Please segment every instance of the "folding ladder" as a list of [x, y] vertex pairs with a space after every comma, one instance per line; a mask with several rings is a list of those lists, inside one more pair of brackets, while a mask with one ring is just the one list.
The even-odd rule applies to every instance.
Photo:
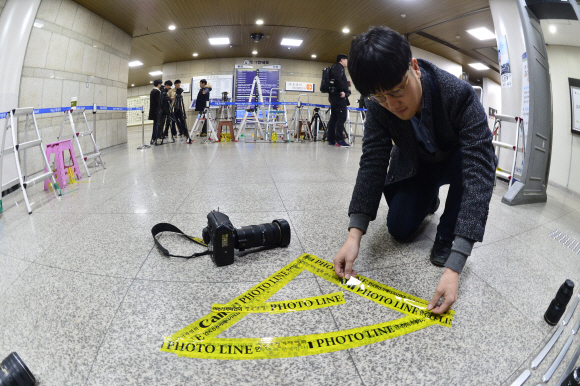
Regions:
[[[236, 142], [238, 141], [240, 136], [245, 133], [246, 123], [255, 124], [255, 132], [254, 142], [256, 142], [258, 137], [258, 131], [260, 134], [260, 138], [265, 138], [265, 137], [259, 117], [259, 111], [262, 110], [262, 119], [267, 120], [266, 113], [264, 109], [264, 103], [261, 85], [259, 75], [256, 75], [253, 81], [248, 102], [248, 107], [245, 111], [244, 115], [235, 138]], [[254, 103], [251, 102], [256, 91], [260, 108]], [[254, 108], [250, 107], [254, 104]], [[248, 118], [252, 118], [249, 122]]]
[[[93, 130], [90, 129], [84, 107], [79, 109], [65, 111], [58, 139], [60, 141], [67, 118], [69, 120], [74, 139], [77, 145], [81, 159], [87, 172], [88, 177], [91, 176], [86, 162], [87, 160], [99, 158], [102, 165], [106, 170], [106, 166], [102, 158], [102, 155], [93, 136]], [[94, 148], [94, 152], [85, 156], [83, 153], [78, 137], [90, 136]], [[82, 116], [86, 125], [87, 130], [82, 132], [77, 132], [75, 126], [75, 122], [72, 115], [78, 116], [76, 121], [77, 125]]]
[[214, 121], [208, 101], [207, 105], [209, 105], [197, 116], [193, 126], [190, 132], [189, 140], [193, 142], [193, 137], [200, 136], [203, 129], [204, 122], [208, 121], [207, 122], [207, 134], [206, 140], [202, 143], [211, 143], [212, 140], [217, 142], [218, 137], [212, 121]]
[[[281, 88], [272, 88], [270, 91], [268, 108], [267, 113], [266, 136], [266, 140], [272, 141], [274, 134], [278, 137], [288, 142], [289, 140], [289, 130], [287, 112], [285, 102], [285, 91]], [[282, 106], [282, 109], [272, 109], [272, 91], [278, 90], [277, 101], [283, 103], [276, 106]], [[280, 131], [276, 132], [276, 126], [280, 126]], [[283, 120], [277, 119], [281, 116]]]
[[[524, 127], [522, 118], [499, 114], [495, 114], [495, 118], [493, 126], [493, 139], [492, 143], [496, 148], [496, 153], [499, 161], [499, 148], [505, 148], [514, 152], [511, 171], [505, 170], [497, 167], [496, 173], [496, 177], [501, 177], [508, 180], [510, 188], [513, 183], [518, 151], [522, 149], [522, 157], [525, 157], [525, 142], [523, 143], [521, 148], [519, 148], [520, 138], [524, 139]], [[516, 134], [515, 145], [500, 141], [501, 135], [502, 122], [516, 123]]]
[[[350, 109], [349, 112], [349, 126], [354, 126], [354, 132], [349, 136], [353, 139], [352, 140], [353, 145], [357, 137], [364, 137], [364, 129], [365, 117], [363, 113], [363, 111], [355, 111], [356, 113], [356, 119], [355, 123], [351, 123], [350, 118]], [[357, 134], [358, 128], [358, 126], [362, 126], [362, 134]]]
[[[28, 213], [31, 214], [32, 210], [28, 198], [26, 189], [30, 186], [43, 182], [48, 179], [51, 179], [53, 188], [59, 196], [61, 193], [46, 156], [46, 150], [42, 142], [38, 128], [34, 112], [34, 108], [30, 107], [28, 108], [20, 108], [12, 110], [7, 114], [5, 129], [2, 135], [2, 141], [0, 149], [0, 185], [1, 185], [3, 165], [5, 158], [10, 154], [14, 154], [14, 157], [17, 170], [18, 178], [11, 181], [0, 187], [0, 192], [13, 186], [18, 182], [21, 186]], [[27, 181], [27, 176], [22, 173], [22, 169], [20, 164], [19, 153], [27, 149], [35, 146], [39, 147], [41, 152], [45, 167], [48, 172], [44, 172], [33, 178]], [[34, 125], [36, 135], [36, 139], [22, 143], [17, 143], [17, 121], [14, 117], [26, 116], [25, 133], [27, 133], [30, 122]], [[10, 130], [12, 138], [12, 144], [9, 148], [5, 148], [6, 138], [6, 133]], [[2, 211], [2, 201], [0, 198], [0, 214]], [[25, 161], [25, 172], [27, 172]]]
[[304, 137], [306, 140], [307, 136], [311, 142], [313, 139], [313, 135], [309, 125], [311, 121], [311, 115], [309, 107], [304, 108], [300, 99], [303, 95], [307, 97], [307, 104], [309, 104], [309, 94], [299, 94], [297, 103], [292, 120], [292, 131], [295, 136], [294, 142], [301, 141], [300, 135], [300, 124], [301, 122], [304, 129]]

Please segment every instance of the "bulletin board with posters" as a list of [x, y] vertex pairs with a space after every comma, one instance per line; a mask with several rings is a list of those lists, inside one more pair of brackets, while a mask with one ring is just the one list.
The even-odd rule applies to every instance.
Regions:
[[147, 94], [147, 96], [131, 97], [127, 98], [127, 107], [143, 107], [144, 113], [139, 110], [131, 111], [127, 111], [127, 126], [133, 126], [142, 124], [142, 114], [144, 114], [145, 124], [153, 123], [153, 121], [147, 120], [149, 113], [150, 102], [150, 98]]
[[569, 82], [571, 102], [571, 130], [573, 134], [580, 134], [580, 79], [569, 78]]
[[190, 87], [191, 101], [190, 109], [195, 109], [195, 106], [198, 93], [200, 89], [199, 84], [200, 80], [205, 79], [212, 90], [210, 93], [210, 104], [221, 101], [223, 92], [227, 92], [230, 99], [233, 97], [233, 89], [234, 79], [233, 75], [207, 75], [205, 76], [197, 76], [192, 78], [191, 86]]

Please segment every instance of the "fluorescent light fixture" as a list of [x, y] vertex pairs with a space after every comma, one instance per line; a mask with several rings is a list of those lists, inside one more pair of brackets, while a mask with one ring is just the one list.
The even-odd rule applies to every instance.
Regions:
[[198, 56], [198, 53], [193, 53], [193, 56], [196, 57]]
[[221, 45], [230, 44], [230, 41], [228, 37], [224, 37], [220, 38], [209, 38], [209, 41], [211, 45]]
[[344, 33], [348, 33], [351, 31], [347, 28], [343, 28], [342, 31]]
[[468, 65], [477, 70], [484, 70], [489, 69], [489, 67], [481, 63], [471, 63]]
[[148, 74], [154, 76], [161, 75], [164, 73], [162, 71], [153, 71], [155, 72], [151, 72]]
[[44, 21], [39, 19], [35, 19], [34, 23], [33, 24], [34, 27], [39, 28], [43, 28], [44, 26]]
[[134, 87], [136, 85], [132, 84], [131, 83], [131, 87]]
[[292, 46], [299, 46], [302, 44], [303, 40], [295, 39], [283, 38], [281, 42], [281, 45]]
[[154, 82], [152, 81], [148, 82], [151, 84]]
[[129, 67], [134, 67], [143, 65], [143, 63], [139, 61], [133, 61], [128, 63]]
[[556, 33], [557, 29], [556, 26], [552, 25], [550, 25], [549, 30], [552, 33]]
[[263, 20], [259, 19], [261, 20], [257, 20], [256, 23], [258, 25], [262, 25], [264, 23]]
[[258, 52], [254, 50], [253, 52], [252, 50], [252, 54], [256, 55]]
[[496, 38], [495, 34], [485, 27], [480, 27], [473, 29], [467, 30], [465, 31], [469, 33], [475, 37], [480, 40], [487, 40], [494, 39]]
[[316, 54], [312, 54], [311, 56], [312, 58], [316, 58], [318, 56]]
[[176, 26], [175, 25], [171, 25], [167, 28], [170, 30], [175, 30], [176, 28]]

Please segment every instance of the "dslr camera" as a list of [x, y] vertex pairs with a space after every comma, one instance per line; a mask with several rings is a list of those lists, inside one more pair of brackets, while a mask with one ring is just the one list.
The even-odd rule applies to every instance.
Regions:
[[233, 264], [234, 260], [234, 249], [241, 251], [252, 248], [263, 247], [261, 250], [279, 247], [287, 247], [291, 240], [291, 231], [289, 223], [283, 219], [277, 219], [269, 223], [239, 227], [234, 227], [231, 222], [228, 216], [221, 212], [213, 211], [207, 215], [208, 223], [207, 227], [203, 229], [202, 235], [204, 241], [207, 245], [213, 261], [217, 267]]

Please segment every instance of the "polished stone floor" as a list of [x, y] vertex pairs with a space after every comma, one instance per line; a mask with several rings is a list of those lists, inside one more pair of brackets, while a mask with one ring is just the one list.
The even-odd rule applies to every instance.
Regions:
[[[163, 339], [208, 313], [212, 303], [226, 303], [307, 251], [330, 262], [347, 235], [347, 211], [361, 153], [360, 141], [353, 149], [333, 148], [322, 143], [288, 144], [171, 144], [142, 151], [135, 149], [141, 143], [139, 134], [130, 132], [129, 143], [104, 151], [108, 170], [92, 169], [91, 182], [67, 186], [61, 199], [36, 187], [32, 190], [33, 214], [28, 216], [20, 191], [3, 198], [5, 210], [0, 219], [0, 359], [16, 350], [44, 386], [81, 385], [445, 385], [508, 385], [525, 369], [554, 330], [543, 321], [543, 313], [562, 282], [568, 278], [580, 283], [580, 256], [547, 235], [557, 229], [580, 241], [580, 199], [550, 187], [548, 203], [511, 207], [500, 203], [507, 184], [499, 182], [494, 191], [484, 243], [478, 243], [462, 274], [453, 328], [434, 326], [387, 341], [338, 352], [301, 357], [247, 361], [225, 361], [185, 358], [159, 351]], [[154, 246], [149, 229], [158, 222], [171, 222], [190, 234], [200, 235], [209, 211], [217, 209], [229, 215], [234, 225], [251, 225], [285, 217], [292, 226], [292, 242], [288, 248], [261, 252], [237, 259], [234, 265], [216, 268], [207, 256], [186, 260], [165, 258]], [[441, 209], [428, 218], [412, 243], [400, 244], [388, 235], [385, 223], [388, 207], [382, 201], [377, 220], [372, 222], [354, 267], [363, 275], [424, 299], [430, 299], [442, 271], [427, 260]], [[345, 305], [281, 315], [251, 314], [223, 334], [228, 337], [260, 337], [300, 335], [349, 329], [399, 318], [400, 314], [347, 292]], [[337, 288], [309, 273], [303, 273], [270, 300], [294, 299], [334, 292]], [[538, 384], [580, 316], [578, 310], [558, 342], [526, 384]], [[171, 250], [186, 253], [196, 248], [175, 236], [161, 236]], [[578, 337], [564, 359], [565, 365], [580, 344]], [[549, 384], [555, 384], [564, 370], [562, 364]]]

